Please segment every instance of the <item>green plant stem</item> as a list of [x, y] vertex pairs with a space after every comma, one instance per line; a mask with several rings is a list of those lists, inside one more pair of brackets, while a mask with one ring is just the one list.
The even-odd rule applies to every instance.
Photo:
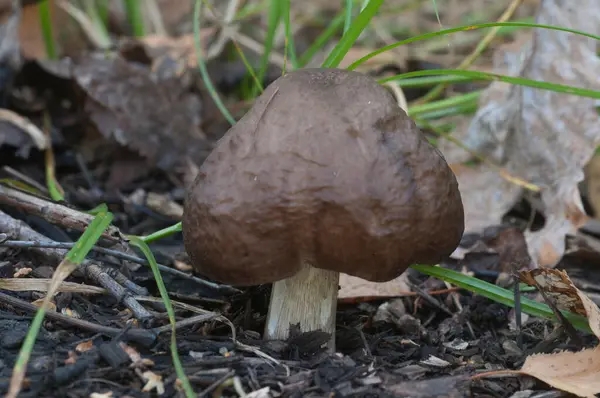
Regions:
[[349, 65], [347, 69], [352, 70], [357, 68], [358, 66], [372, 58], [384, 52], [389, 51], [397, 47], [415, 42], [424, 40], [457, 32], [500, 26], [525, 27], [546, 29], [571, 33], [595, 39], [596, 40], [600, 40], [600, 36], [595, 35], [573, 29], [565, 28], [549, 25], [521, 22], [502, 22], [504, 23], [495, 22], [464, 26], [432, 32], [417, 36], [388, 45], [370, 53]]
[[144, 37], [145, 35], [144, 17], [141, 2], [142, 0], [124, 0], [124, 3], [129, 24], [131, 26], [134, 37]]
[[170, 349], [175, 370], [178, 377], [183, 386], [187, 398], [193, 398], [197, 397], [182, 366], [177, 347], [176, 334], [176, 323], [175, 314], [170, 299], [155, 258], [152, 252], [146, 243], [141, 239], [135, 236], [129, 236], [131, 243], [142, 251], [151, 267], [160, 295], [165, 306], [171, 327], [171, 334]]
[[39, 7], [38, 9], [44, 42], [46, 50], [47, 57], [53, 60], [57, 58], [57, 53], [55, 43], [52, 21], [52, 18], [49, 0], [44, 0], [39, 3]]
[[[282, 0], [282, 12], [284, 17], [285, 35], [286, 38], [284, 55], [287, 60], [287, 56], [289, 55], [292, 66], [294, 69], [298, 69], [299, 67], [298, 59], [295, 46], [294, 39], [292, 32], [290, 16], [291, 10], [291, 0]], [[286, 69], [285, 64], [282, 72], [285, 73]]]
[[193, 26], [194, 40], [198, 66], [204, 83], [215, 104], [228, 122], [233, 126], [236, 122], [236, 121], [225, 106], [222, 101], [214, 86], [207, 70], [203, 55], [202, 46], [200, 39], [200, 24], [202, 5], [202, 0], [195, 0]]
[[424, 70], [406, 73], [378, 80], [381, 84], [391, 81], [416, 77], [439, 75], [451, 75], [467, 77], [474, 81], [478, 80], [483, 81], [500, 81], [511, 84], [542, 89], [569, 94], [598, 99], [600, 99], [600, 91], [547, 82], [528, 79], [519, 77], [468, 70], [442, 69]]
[[353, 0], [345, 0], [345, 14], [344, 27], [344, 31], [343, 29], [344, 34], [348, 31], [352, 23]]
[[420, 105], [411, 106], [408, 110], [408, 115], [412, 117], [428, 112], [437, 111], [466, 104], [476, 103], [483, 91], [474, 91], [474, 92], [452, 97], [437, 101]]
[[180, 222], [163, 229], [162, 229], [144, 237], [139, 237], [143, 242], [148, 243], [155, 242], [153, 241], [171, 236], [182, 231], [182, 223]]
[[313, 58], [318, 51], [322, 49], [331, 37], [341, 28], [344, 21], [345, 16], [343, 12], [338, 14], [322, 33], [318, 36], [307, 50], [300, 56], [299, 63], [299, 67], [303, 67], [310, 63]]
[[[258, 78], [260, 82], [263, 82], [268, 68], [270, 55], [273, 48], [275, 36], [281, 19], [282, 9], [281, 5], [283, 1], [279, 0], [271, 0], [269, 9], [268, 10], [268, 24], [266, 37], [263, 43], [264, 51], [261, 57], [260, 66], [258, 73]], [[253, 95], [251, 96], [255, 97], [260, 88], [255, 86], [252, 91]]]

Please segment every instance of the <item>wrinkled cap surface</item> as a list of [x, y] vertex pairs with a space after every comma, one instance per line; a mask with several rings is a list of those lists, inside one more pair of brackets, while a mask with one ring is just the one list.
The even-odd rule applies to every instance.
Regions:
[[457, 247], [464, 229], [463, 207], [455, 176], [438, 150], [431, 145], [386, 90], [373, 79], [357, 72], [334, 69], [304, 69], [289, 73], [269, 85], [245, 116], [225, 134], [203, 164], [195, 181], [188, 189], [184, 207], [183, 230], [185, 247], [197, 272], [223, 283], [246, 286], [277, 281], [295, 275], [303, 262], [377, 282], [388, 281], [400, 275], [411, 263], [435, 264], [447, 257]]

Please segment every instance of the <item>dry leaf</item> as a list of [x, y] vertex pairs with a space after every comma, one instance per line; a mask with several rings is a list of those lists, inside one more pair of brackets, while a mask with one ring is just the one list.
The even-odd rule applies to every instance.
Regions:
[[551, 386], [571, 393], [583, 397], [593, 397], [600, 392], [600, 347], [592, 349], [587, 349], [576, 353], [568, 352], [562, 352], [554, 354], [547, 354], [533, 355], [527, 358], [519, 373], [527, 374], [545, 382]]
[[113, 397], [113, 393], [112, 391], [108, 391], [104, 393], [98, 393], [94, 392], [90, 394], [90, 398], [111, 398]]
[[[51, 300], [48, 304], [47, 312], [53, 311], [56, 311], [57, 307], [56, 304], [52, 301]], [[42, 298], [37, 300], [36, 300], [31, 303], [32, 304], [39, 308], [41, 308], [44, 302], [44, 299]]]
[[74, 351], [69, 351], [68, 354], [68, 358], [63, 362], [66, 364], [75, 364], [77, 361], [78, 356], [77, 355]]
[[341, 273], [339, 282], [340, 288], [338, 294], [338, 298], [343, 299], [355, 298], [384, 297], [392, 297], [401, 295], [412, 291], [406, 282], [407, 275], [406, 272], [396, 278], [388, 282], [378, 283], [372, 282], [356, 277]]
[[200, 97], [188, 91], [180, 79], [176, 77], [159, 78], [146, 65], [130, 62], [119, 56], [113, 58], [88, 56], [78, 62], [73, 71], [76, 83], [87, 95], [84, 103], [84, 107], [95, 127], [107, 138], [111, 138], [119, 144], [137, 152], [143, 157], [162, 169], [167, 170], [186, 165], [188, 159], [200, 163], [212, 149], [213, 143], [203, 132], [201, 128], [203, 104]]
[[586, 176], [585, 179], [587, 187], [587, 195], [586, 195], [595, 214], [596, 218], [600, 218], [600, 156], [596, 155], [591, 160], [586, 166], [585, 171]]
[[[587, 220], [579, 195], [578, 184], [583, 178], [583, 168], [593, 154], [594, 149], [600, 141], [600, 122], [593, 99], [494, 81], [482, 96], [481, 106], [471, 124], [464, 142], [469, 148], [483, 154], [513, 175], [540, 186], [546, 224], [542, 230], [526, 234], [530, 255], [541, 266], [553, 266], [563, 255], [566, 235], [574, 233]], [[497, 53], [495, 71], [508, 75], [578, 87], [600, 90], [600, 60], [596, 55], [598, 41], [566, 32], [543, 29], [535, 29], [530, 41], [518, 46], [518, 51]], [[498, 224], [502, 215], [509, 209], [521, 193], [521, 189], [512, 187], [498, 176], [493, 178], [486, 166], [479, 166], [477, 171], [456, 173], [465, 205], [466, 232], [477, 232], [481, 227]], [[564, 26], [598, 35], [600, 31], [600, 3], [596, 0], [581, 0], [576, 3], [560, 0], [542, 0], [535, 23]], [[455, 162], [448, 155], [449, 163]]]
[[13, 278], [19, 278], [25, 276], [26, 276], [32, 272], [32, 268], [24, 267], [16, 270], [17, 271], [13, 274]]
[[151, 391], [155, 389], [158, 395], [162, 395], [165, 391], [163, 382], [162, 381], [162, 376], [156, 374], [151, 371], [145, 371], [142, 375], [147, 382], [141, 391], [146, 392]]
[[0, 109], [0, 147], [5, 144], [9, 145], [17, 149], [17, 155], [22, 157], [27, 158], [32, 147], [36, 147], [39, 151], [47, 148], [49, 144], [47, 137], [40, 129], [25, 117], [19, 115], [14, 112], [7, 109]]
[[571, 281], [566, 272], [556, 269], [542, 267], [536, 269], [520, 272], [520, 280], [525, 283], [531, 286], [536, 286], [544, 291], [546, 295], [552, 298], [557, 308], [563, 310], [579, 314], [587, 317], [590, 327], [596, 336], [600, 339], [600, 308], [586, 295], [577, 288]]
[[[582, 397], [591, 397], [600, 392], [600, 346], [573, 353], [565, 351], [551, 354], [541, 354], [529, 356], [518, 373], [529, 375], [543, 381], [551, 386]], [[566, 272], [549, 268], [540, 268], [520, 272], [520, 280], [528, 285], [536, 286], [552, 299], [558, 309], [568, 311], [586, 316], [592, 330], [596, 336], [600, 338], [600, 310], [594, 302], [573, 285]]]
[[77, 352], [86, 352], [90, 350], [94, 347], [94, 344], [92, 340], [88, 340], [86, 341], [81, 343], [77, 345], [75, 349], [76, 349]]

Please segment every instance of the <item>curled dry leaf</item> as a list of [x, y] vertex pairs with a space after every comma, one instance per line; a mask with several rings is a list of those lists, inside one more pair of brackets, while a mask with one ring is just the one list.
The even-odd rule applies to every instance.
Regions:
[[77, 352], [86, 352], [90, 350], [94, 347], [94, 344], [92, 340], [88, 340], [78, 344], [75, 349], [76, 349]]
[[137, 152], [163, 170], [168, 170], [182, 166], [190, 159], [195, 162], [201, 162], [212, 149], [212, 143], [201, 130], [202, 103], [200, 97], [188, 91], [176, 77], [161, 79], [154, 75], [151, 68], [141, 64], [130, 62], [119, 56], [113, 58], [88, 56], [77, 63], [72, 72], [77, 85], [86, 93], [84, 108], [96, 128], [107, 138], [112, 138], [121, 145]]
[[[569, 352], [565, 351], [552, 354], [541, 354], [529, 356], [526, 360], [519, 372], [536, 378], [556, 388], [584, 397], [591, 397], [600, 392], [600, 347], [575, 352]], [[555, 269], [545, 268], [536, 269], [520, 272], [520, 278], [523, 283], [543, 289], [546, 295], [552, 298], [557, 308], [586, 316], [592, 330], [596, 336], [600, 338], [600, 310], [594, 302], [573, 285], [566, 272]]]
[[0, 147], [5, 144], [13, 147], [18, 148], [17, 155], [27, 158], [32, 147], [34, 147], [38, 150], [45, 150], [48, 146], [49, 142], [46, 136], [39, 128], [26, 118], [15, 113], [7, 109], [0, 109]]
[[[586, 217], [579, 195], [578, 184], [584, 177], [582, 169], [592, 156], [595, 148], [600, 141], [600, 122], [593, 99], [494, 81], [484, 93], [479, 111], [473, 119], [464, 142], [469, 148], [485, 155], [508, 172], [542, 188], [541, 197], [547, 222], [542, 230], [526, 234], [530, 255], [540, 266], [553, 266], [560, 260], [565, 249], [565, 235], [573, 233], [585, 223]], [[600, 60], [596, 55], [598, 42], [593, 39], [569, 33], [537, 28], [528, 42], [519, 45], [517, 49], [496, 53], [495, 72], [536, 80], [590, 89], [600, 90]], [[512, 186], [498, 175], [491, 175], [489, 169], [482, 165], [475, 170], [461, 171], [457, 173], [465, 208], [466, 232], [473, 232], [485, 226], [499, 223], [503, 214], [512, 206], [522, 192], [521, 188]], [[582, 0], [575, 3], [561, 0], [542, 0], [535, 23], [567, 27], [598, 35], [600, 31], [600, 3], [596, 0]], [[448, 153], [448, 161], [454, 163], [458, 160]]]
[[600, 310], [596, 304], [573, 284], [566, 272], [556, 269], [542, 267], [533, 270], [521, 271], [519, 276], [521, 281], [531, 286], [535, 286], [543, 290], [546, 295], [551, 298], [558, 309], [571, 312], [582, 315], [587, 317], [590, 327], [596, 336], [600, 338]]
[[543, 381], [551, 386], [571, 393], [583, 397], [593, 397], [600, 392], [600, 347], [588, 349], [574, 353], [565, 351], [553, 354], [545, 354], [533, 355], [527, 358], [520, 371], [520, 373], [529, 375]]
[[394, 297], [413, 291], [406, 282], [407, 274], [405, 271], [405, 273], [396, 278], [389, 281], [380, 283], [372, 282], [356, 277], [341, 273], [339, 282], [340, 288], [338, 295], [338, 299], [346, 299], [378, 297]]

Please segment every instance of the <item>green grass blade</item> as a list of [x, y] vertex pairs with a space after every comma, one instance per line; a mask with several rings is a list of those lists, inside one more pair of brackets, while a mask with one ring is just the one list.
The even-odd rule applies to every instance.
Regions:
[[101, 236], [111, 223], [113, 218], [112, 213], [100, 211], [95, 217], [85, 230], [74, 246], [70, 250], [67, 255], [66, 258], [76, 264], [80, 264], [82, 262]]
[[323, 48], [330, 39], [332, 37], [339, 31], [343, 24], [345, 16], [343, 12], [340, 12], [327, 27], [314, 41], [311, 45], [301, 56], [299, 62], [299, 68], [303, 67], [310, 63], [313, 58], [317, 52]]
[[382, 4], [383, 4], [384, 0], [371, 0], [369, 3], [356, 18], [351, 26], [345, 34], [344, 34], [339, 42], [326, 59], [321, 66], [324, 68], [334, 68], [338, 67], [342, 60], [371, 20], [375, 15]]
[[183, 386], [187, 398], [194, 398], [197, 396], [192, 387], [186, 375], [180, 360], [177, 348], [176, 334], [176, 330], [175, 326], [176, 322], [175, 315], [168, 293], [161, 275], [155, 258], [152, 252], [146, 243], [136, 236], [129, 236], [131, 244], [139, 248], [144, 254], [150, 265], [156, 282], [162, 299], [166, 309], [171, 327], [171, 339], [170, 346], [173, 362], [177, 376]]
[[408, 108], [408, 115], [412, 117], [428, 112], [432, 112], [441, 110], [462, 105], [467, 104], [477, 103], [477, 101], [481, 95], [482, 91], [474, 91], [466, 94], [455, 96], [441, 100], [425, 104], [417, 105]]
[[133, 33], [134, 37], [145, 37], [145, 32], [144, 19], [141, 2], [143, 0], [124, 0], [124, 2], [127, 18]]
[[104, 203], [101, 204], [87, 211], [88, 214], [94, 215], [94, 216], [104, 212], [108, 212], [108, 206]]
[[348, 31], [352, 23], [353, 0], [345, 0], [345, 10], [344, 8], [345, 14], [344, 25], [344, 29], [343, 31], [345, 35], [347, 31]]
[[440, 36], [462, 31], [466, 31], [499, 26], [503, 26], [522, 27], [547, 29], [572, 33], [583, 36], [595, 39], [600, 41], [600, 36], [595, 35], [572, 29], [548, 25], [524, 22], [495, 22], [493, 23], [487, 23], [463, 26], [455, 28], [446, 29], [417, 36], [391, 44], [373, 52], [361, 58], [348, 66], [347, 70], [352, 70], [368, 60], [382, 53], [403, 45]]
[[[290, 15], [291, 9], [291, 0], [282, 0], [282, 12], [284, 17], [285, 33], [286, 38], [284, 55], [287, 60], [287, 56], [289, 55], [292, 66], [294, 69], [298, 69], [299, 67], [298, 59], [291, 27]], [[283, 72], [285, 74], [285, 67]]]
[[14, 367], [10, 383], [10, 388], [7, 397], [16, 397], [21, 389], [22, 382], [24, 378], [27, 365], [44, 319], [46, 310], [59, 285], [70, 275], [85, 258], [91, 249], [105, 231], [112, 221], [113, 217], [112, 213], [106, 212], [100, 212], [93, 220], [80, 237], [57, 268], [54, 274], [42, 305], [37, 311], [22, 345]]
[[445, 75], [440, 76], [429, 76], [417, 78], [403, 79], [397, 82], [398, 86], [402, 88], [415, 88], [433, 86], [442, 83], [452, 84], [453, 83], [460, 83], [469, 82], [473, 80], [469, 77]]
[[49, 0], [44, 0], [39, 3], [39, 7], [38, 9], [43, 38], [46, 50], [46, 53], [49, 59], [57, 59], [57, 54], [53, 31], [52, 17], [51, 13]]
[[467, 70], [440, 69], [436, 70], [424, 70], [406, 73], [378, 80], [382, 84], [391, 81], [414, 77], [438, 75], [450, 75], [467, 77], [474, 81], [476, 80], [489, 81], [500, 81], [517, 85], [543, 89], [551, 91], [564, 93], [597, 99], [600, 99], [600, 91], [598, 91], [559, 84], [534, 80], [518, 77], [508, 76], [499, 74]]
[[142, 241], [146, 243], [150, 243], [159, 239], [174, 235], [174, 234], [182, 231], [182, 223], [180, 222], [173, 225], [155, 232], [151, 234], [144, 237], [139, 237]]
[[[411, 265], [412, 268], [422, 273], [442, 280], [497, 302], [514, 308], [514, 292], [484, 281], [468, 276], [456, 271], [436, 266], [420, 265]], [[552, 320], [557, 320], [551, 308], [545, 304], [534, 301], [525, 297], [521, 297], [521, 307], [524, 312], [530, 315]], [[566, 318], [579, 330], [591, 333], [588, 319], [580, 315], [564, 311], [563, 312]]]
[[198, 65], [203, 81], [213, 100], [220, 111], [228, 122], [233, 126], [236, 122], [236, 121], [225, 106], [219, 96], [209, 76], [203, 56], [202, 51], [202, 46], [200, 40], [200, 24], [202, 4], [202, 0], [195, 0], [193, 28], [194, 40]]
[[[277, 29], [281, 19], [282, 9], [280, 0], [271, 0], [269, 8], [267, 34], [263, 43], [264, 49], [261, 59], [258, 74], [258, 80], [263, 83], [269, 63], [269, 58], [272, 50]], [[256, 94], [259, 89], [256, 85], [252, 93]]]

